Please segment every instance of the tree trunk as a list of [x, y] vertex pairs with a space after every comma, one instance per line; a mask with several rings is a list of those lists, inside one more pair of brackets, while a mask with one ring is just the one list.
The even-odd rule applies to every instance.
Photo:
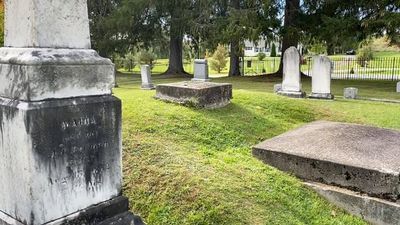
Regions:
[[[230, 54], [230, 64], [229, 75], [230, 77], [235, 76], [241, 76], [240, 65], [240, 40], [235, 37], [231, 37], [231, 41], [230, 46], [231, 49]], [[240, 8], [240, 0], [232, 0], [231, 3], [231, 7], [237, 10], [241, 9]]]
[[[163, 74], [168, 75], [186, 75], [188, 74], [184, 71], [183, 62], [183, 36], [182, 32], [179, 27], [175, 23], [171, 22], [170, 35], [170, 46], [169, 61], [169, 65], [167, 71]], [[172, 22], [175, 19], [171, 19]]]
[[281, 60], [278, 72], [275, 74], [283, 75], [283, 59], [284, 53], [290, 46], [298, 47], [299, 39], [299, 33], [297, 30], [296, 25], [296, 21], [299, 14], [300, 8], [300, 0], [286, 0], [285, 10], [284, 29], [282, 44], [282, 49]]
[[240, 48], [239, 41], [232, 41], [231, 44], [230, 63], [229, 75], [230, 77], [235, 76], [241, 76], [240, 65]]

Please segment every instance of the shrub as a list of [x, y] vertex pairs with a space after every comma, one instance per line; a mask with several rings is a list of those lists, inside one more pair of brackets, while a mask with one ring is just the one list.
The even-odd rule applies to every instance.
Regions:
[[213, 54], [211, 58], [210, 63], [211, 68], [219, 73], [226, 67], [227, 63], [227, 54], [228, 56], [227, 49], [222, 45], [218, 45], [217, 49], [216, 50]]
[[258, 55], [257, 56], [259, 61], [263, 61], [266, 57], [266, 54], [264, 53], [258, 53]]
[[271, 49], [271, 53], [270, 56], [273, 57], [277, 57], [277, 54], [276, 47], [275, 43], [272, 43]]
[[134, 69], [136, 65], [135, 62], [135, 57], [133, 53], [131, 52], [127, 53], [124, 57], [123, 62], [123, 67], [129, 71], [129, 72]]
[[372, 47], [369, 45], [367, 45], [360, 48], [359, 48], [357, 56], [357, 60], [360, 66], [364, 67], [368, 65], [368, 62], [372, 60], [374, 58], [373, 53]]
[[138, 60], [140, 63], [141, 64], [151, 65], [149, 66], [153, 67], [154, 63], [154, 62], [156, 59], [156, 57], [154, 53], [149, 51], [142, 51], [139, 53]]

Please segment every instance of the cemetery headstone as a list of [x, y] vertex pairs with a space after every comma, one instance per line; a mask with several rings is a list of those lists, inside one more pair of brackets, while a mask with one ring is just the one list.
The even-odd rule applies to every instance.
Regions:
[[155, 89], [153, 82], [152, 84], [151, 75], [151, 69], [149, 65], [142, 65], [141, 68], [141, 75], [142, 83], [141, 88], [145, 90], [151, 90]]
[[349, 88], [345, 88], [344, 91], [344, 98], [347, 99], [356, 99], [358, 96], [358, 89], [356, 88], [351, 87]]
[[121, 145], [121, 101], [110, 94], [114, 83], [114, 67], [110, 60], [100, 57], [95, 51], [91, 50], [87, 1], [83, 0], [68, 1], [62, 0], [5, 0], [5, 48], [0, 48], [0, 181], [0, 224], [11, 225], [19, 224], [30, 225], [57, 225], [134, 224], [135, 217], [128, 211], [128, 199], [121, 196], [122, 184]]
[[274, 87], [274, 92], [276, 93], [280, 91], [282, 91], [282, 84], [275, 84]]
[[324, 56], [317, 56], [313, 58], [312, 79], [312, 93], [309, 98], [322, 99], [333, 99], [334, 97], [331, 93], [331, 79], [333, 64], [331, 60], [328, 57]]
[[203, 59], [196, 59], [194, 62], [194, 79], [193, 77], [192, 81], [197, 81], [206, 82], [210, 81], [209, 76], [209, 72], [208, 64], [207, 60]]
[[300, 62], [300, 55], [298, 51], [295, 47], [290, 47], [285, 51], [283, 61], [283, 77], [282, 90], [278, 92], [278, 94], [296, 98], [302, 98], [306, 96], [305, 92], [301, 91], [301, 85]]
[[397, 93], [400, 93], [400, 82], [398, 82], [397, 85]]

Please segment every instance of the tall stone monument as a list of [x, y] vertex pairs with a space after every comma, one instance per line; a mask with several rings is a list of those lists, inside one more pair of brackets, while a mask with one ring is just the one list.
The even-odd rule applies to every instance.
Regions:
[[334, 97], [331, 93], [331, 79], [333, 64], [331, 60], [326, 56], [315, 56], [313, 60], [312, 75], [312, 93], [309, 98], [320, 99], [333, 99]]
[[146, 90], [151, 90], [155, 89], [155, 87], [153, 83], [152, 84], [151, 73], [151, 69], [150, 65], [142, 65], [141, 68], [141, 76], [142, 82], [141, 89]]
[[111, 95], [114, 79], [114, 67], [110, 60], [102, 58], [91, 48], [87, 4], [87, 0], [5, 0], [5, 48], [0, 48], [0, 217], [0, 225], [65, 225], [81, 225], [134, 224], [134, 216], [128, 212], [128, 200], [121, 195], [122, 180], [121, 158], [121, 101]]
[[209, 72], [208, 61], [205, 59], [196, 59], [194, 62], [194, 79], [193, 77], [192, 81], [209, 82], [210, 81], [209, 76]]
[[300, 55], [298, 51], [295, 47], [290, 47], [285, 51], [283, 59], [283, 77], [282, 90], [278, 91], [278, 94], [296, 98], [302, 98], [306, 95], [301, 89], [301, 84], [300, 61]]

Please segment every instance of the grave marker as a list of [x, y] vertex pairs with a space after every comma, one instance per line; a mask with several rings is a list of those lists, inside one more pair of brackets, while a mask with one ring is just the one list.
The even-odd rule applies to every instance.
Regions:
[[325, 56], [317, 56], [313, 58], [312, 79], [312, 93], [310, 97], [310, 98], [321, 99], [333, 99], [334, 97], [331, 93], [331, 77], [333, 65], [332, 61], [327, 57]]
[[149, 65], [142, 65], [141, 68], [141, 75], [142, 83], [141, 88], [144, 90], [151, 90], [155, 89], [155, 88], [152, 82], [151, 77], [151, 69]]
[[0, 162], [0, 224], [57, 225], [134, 224], [134, 216], [128, 212], [128, 200], [121, 196], [122, 185], [121, 144], [121, 101], [110, 94], [114, 83], [114, 67], [110, 60], [102, 58], [90, 47], [89, 21], [86, 0], [65, 1], [61, 0], [5, 0], [5, 48], [0, 48]]
[[196, 59], [194, 62], [194, 79], [193, 77], [192, 81], [197, 81], [206, 82], [210, 81], [209, 76], [208, 68], [208, 64], [207, 60], [203, 59]]

